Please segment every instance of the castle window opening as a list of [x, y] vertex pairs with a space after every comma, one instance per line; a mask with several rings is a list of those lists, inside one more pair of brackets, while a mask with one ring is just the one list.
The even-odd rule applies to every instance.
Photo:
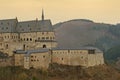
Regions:
[[46, 45], [44, 43], [43, 48], [46, 48]]
[[91, 54], [95, 54], [95, 50], [88, 50], [88, 53]]
[[42, 57], [45, 58], [45, 56]]
[[46, 39], [49, 39], [49, 37], [46, 37]]
[[43, 41], [45, 38], [46, 37], [42, 37]]
[[63, 58], [60, 59], [63, 60]]
[[33, 58], [33, 56], [30, 57]]
[[30, 38], [30, 41], [32, 41], [32, 38]]
[[8, 44], [6, 44], [6, 49], [8, 49]]
[[28, 37], [27, 40], [28, 41], [29, 41]]

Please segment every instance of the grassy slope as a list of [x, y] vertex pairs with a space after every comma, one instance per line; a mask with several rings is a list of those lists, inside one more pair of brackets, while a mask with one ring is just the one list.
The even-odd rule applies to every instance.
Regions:
[[87, 69], [79, 67], [66, 66], [54, 64], [55, 65], [52, 65], [50, 69], [46, 71], [33, 69], [29, 70], [27, 70], [20, 68], [7, 67], [5, 68], [0, 68], [0, 80], [120, 80], [120, 73], [116, 70], [113, 68], [109, 66], [103, 65], [105, 66], [100, 66], [88, 68]]

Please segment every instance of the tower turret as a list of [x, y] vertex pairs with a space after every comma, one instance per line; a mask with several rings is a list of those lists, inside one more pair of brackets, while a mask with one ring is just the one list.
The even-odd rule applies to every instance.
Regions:
[[42, 21], [44, 21], [44, 10], [42, 8]]

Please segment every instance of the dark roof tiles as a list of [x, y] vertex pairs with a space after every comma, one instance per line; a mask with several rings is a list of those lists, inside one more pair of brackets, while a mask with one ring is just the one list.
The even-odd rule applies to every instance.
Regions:
[[32, 32], [36, 32], [40, 31], [38, 32], [47, 31], [53, 31], [52, 25], [50, 20], [34, 20], [28, 21], [18, 22], [17, 18], [15, 19], [10, 19], [0, 20], [0, 32], [9, 32], [7, 33], [12, 32], [16, 32], [20, 33], [25, 32], [23, 33]]

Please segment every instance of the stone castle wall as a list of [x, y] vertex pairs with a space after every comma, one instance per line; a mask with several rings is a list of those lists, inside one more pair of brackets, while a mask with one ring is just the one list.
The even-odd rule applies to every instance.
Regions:
[[53, 50], [52, 53], [52, 63], [65, 64], [66, 65], [79, 66], [79, 65], [82, 66], [88, 67], [97, 65], [104, 64], [104, 59], [102, 51], [101, 53], [94, 53], [90, 54], [89, 51], [90, 50]]
[[[104, 63], [104, 59], [102, 51], [101, 53], [89, 53], [89, 50], [69, 50], [65, 49], [67, 50], [51, 50], [44, 52], [39, 52], [35, 53], [33, 52], [30, 54], [26, 56], [25, 54], [15, 54], [15, 58], [16, 56], [15, 60], [16, 60], [15, 62], [16, 66], [25, 66], [23, 67], [28, 69], [32, 67], [37, 69], [42, 68], [42, 69], [46, 69], [48, 68], [50, 63], [54, 63], [66, 65], [75, 66], [80, 66], [87, 67], [99, 65], [103, 65]], [[29, 59], [30, 60], [25, 60], [25, 59]], [[28, 62], [25, 62], [26, 61]]]
[[55, 33], [53, 32], [31, 32], [27, 33], [0, 33], [0, 51], [3, 51], [1, 52], [6, 53], [10, 56], [14, 55], [13, 54], [13, 51], [16, 50], [28, 50], [32, 49], [33, 51], [33, 49], [46, 48], [52, 48], [57, 46], [57, 44], [55, 40]]

